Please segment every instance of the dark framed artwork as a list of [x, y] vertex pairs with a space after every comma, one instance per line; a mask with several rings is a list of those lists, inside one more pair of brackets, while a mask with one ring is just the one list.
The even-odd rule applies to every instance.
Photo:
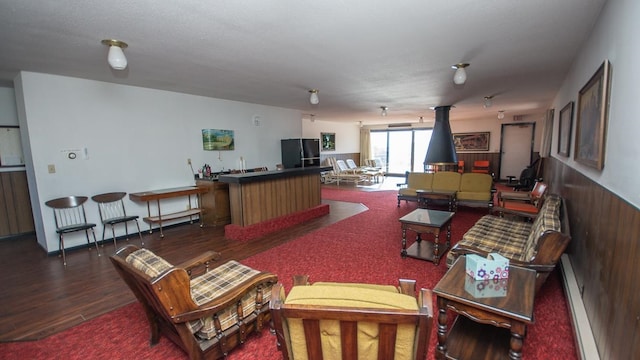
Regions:
[[206, 129], [202, 129], [203, 150], [209, 150], [207, 151], [218, 150], [234, 150], [235, 145], [234, 142], [234, 131], [232, 130]]
[[605, 140], [606, 126], [608, 114], [610, 79], [610, 64], [606, 59], [586, 84], [579, 92], [577, 107], [576, 136], [575, 142], [574, 159], [578, 162], [597, 169], [602, 170], [604, 163]]
[[558, 150], [558, 154], [563, 156], [568, 157], [570, 153], [570, 148], [572, 125], [573, 114], [574, 108], [574, 102], [570, 101], [560, 112], [559, 117], [559, 131]]
[[322, 150], [325, 151], [334, 151], [335, 149], [335, 133], [321, 133], [321, 138]]
[[455, 146], [456, 151], [489, 151], [490, 132], [474, 132], [472, 133], [454, 133], [453, 138]]

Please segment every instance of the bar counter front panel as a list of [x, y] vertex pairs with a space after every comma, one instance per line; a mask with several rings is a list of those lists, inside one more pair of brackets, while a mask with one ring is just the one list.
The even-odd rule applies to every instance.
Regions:
[[232, 225], [247, 226], [296, 212], [312, 208], [321, 204], [321, 190], [320, 173], [331, 169], [327, 167], [305, 167], [307, 168], [292, 169], [225, 175], [219, 176], [219, 181], [229, 183], [229, 193]]

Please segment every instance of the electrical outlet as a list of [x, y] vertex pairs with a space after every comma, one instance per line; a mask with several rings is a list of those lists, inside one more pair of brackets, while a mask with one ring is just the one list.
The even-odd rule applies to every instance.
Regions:
[[191, 165], [192, 163], [190, 158], [188, 158], [187, 161], [188, 165]]
[[55, 165], [53, 164], [49, 164], [48, 167], [48, 173], [52, 174], [56, 172]]

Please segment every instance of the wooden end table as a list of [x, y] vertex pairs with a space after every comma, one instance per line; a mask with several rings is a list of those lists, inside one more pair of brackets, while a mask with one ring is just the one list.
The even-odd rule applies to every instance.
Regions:
[[[478, 285], [490, 285], [494, 280], [474, 280], [465, 273], [466, 258], [461, 255], [433, 289], [437, 297], [438, 311], [438, 321], [436, 359], [521, 359], [523, 343], [526, 332], [526, 326], [533, 323], [533, 314], [536, 271], [514, 266], [509, 266], [509, 276], [506, 282], [506, 294], [492, 297], [477, 297], [469, 291], [465, 287], [465, 282], [471, 281]], [[450, 330], [447, 329], [447, 313], [448, 309], [458, 314]]]
[[[401, 255], [403, 258], [407, 256], [419, 259], [431, 261], [438, 266], [440, 257], [447, 251], [450, 245], [451, 231], [451, 221], [455, 213], [451, 212], [425, 209], [417, 209], [399, 219], [402, 229], [402, 248]], [[416, 242], [406, 249], [406, 231], [411, 230], [417, 233], [417, 238]], [[422, 242], [421, 234], [425, 234], [430, 233], [434, 235], [434, 243]], [[446, 242], [441, 246], [439, 242], [439, 234], [446, 229]]]
[[416, 190], [418, 206], [422, 208], [429, 208], [429, 202], [435, 200], [443, 200], [447, 201], [448, 205], [448, 212], [455, 212], [457, 207], [457, 203], [456, 198], [457, 191], [439, 190]]

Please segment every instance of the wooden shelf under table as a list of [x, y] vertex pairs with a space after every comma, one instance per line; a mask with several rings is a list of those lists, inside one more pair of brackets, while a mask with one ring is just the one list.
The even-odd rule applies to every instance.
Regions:
[[[200, 208], [201, 200], [200, 198], [201, 194], [208, 192], [208, 188], [193, 186], [182, 187], [154, 190], [130, 194], [129, 197], [132, 201], [145, 202], [147, 203], [148, 216], [142, 219], [151, 226], [148, 232], [152, 233], [152, 224], [159, 224], [160, 236], [163, 237], [162, 226], [162, 222], [189, 217], [192, 224], [194, 216], [198, 215], [201, 227], [203, 226], [202, 217], [203, 209]], [[160, 204], [160, 199], [166, 199], [187, 196], [189, 207], [191, 206], [191, 195], [197, 195], [197, 207], [188, 209], [188, 210], [162, 214]], [[156, 202], [157, 211], [157, 215], [152, 216], [150, 202]]]

